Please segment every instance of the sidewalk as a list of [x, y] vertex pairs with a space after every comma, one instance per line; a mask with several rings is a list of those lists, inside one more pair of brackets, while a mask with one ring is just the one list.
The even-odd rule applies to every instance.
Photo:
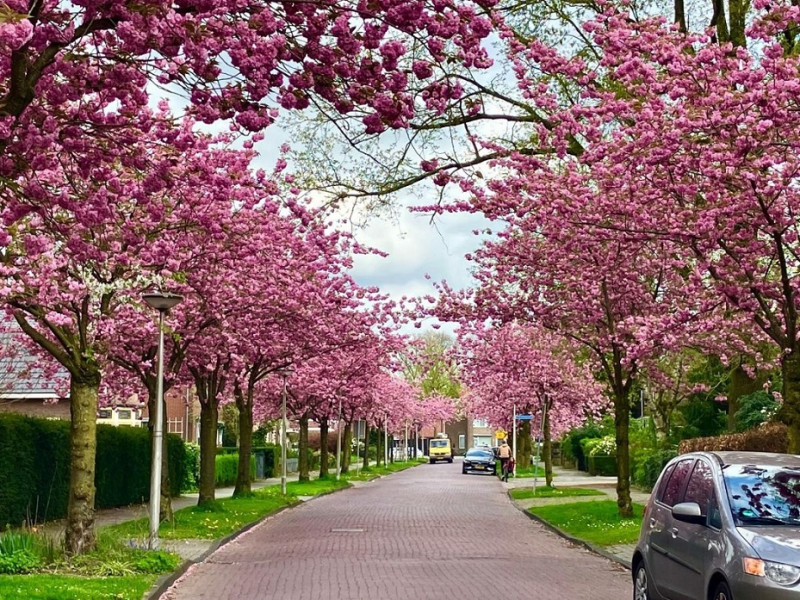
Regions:
[[[612, 499], [616, 501], [616, 477], [594, 476], [582, 471], [553, 466], [554, 482], [555, 487], [582, 487], [594, 489], [604, 492], [605, 496], [575, 496], [556, 498], [551, 498], [512, 500], [516, 507], [527, 514], [527, 509], [536, 506]], [[562, 536], [587, 546], [591, 550], [609, 558], [628, 568], [630, 566], [635, 544], [612, 546], [600, 548], [575, 540], [554, 528], [550, 527]], [[532, 477], [513, 479], [503, 484], [508, 490], [516, 488], [530, 488], [534, 485]], [[631, 487], [631, 502], [644, 504], [649, 500], [650, 494]], [[537, 478], [537, 487], [545, 485], [544, 477]]]

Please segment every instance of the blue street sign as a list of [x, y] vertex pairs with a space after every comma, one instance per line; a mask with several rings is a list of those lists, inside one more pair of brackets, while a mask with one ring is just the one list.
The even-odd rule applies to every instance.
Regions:
[[516, 420], [532, 420], [532, 415], [526, 415], [522, 414], [524, 415], [516, 415]]

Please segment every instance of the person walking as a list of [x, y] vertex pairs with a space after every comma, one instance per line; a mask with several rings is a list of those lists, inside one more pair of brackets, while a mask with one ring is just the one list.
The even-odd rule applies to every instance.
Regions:
[[501, 443], [498, 454], [500, 460], [501, 466], [501, 480], [508, 482], [508, 469], [511, 457], [511, 449], [506, 440], [504, 439]]

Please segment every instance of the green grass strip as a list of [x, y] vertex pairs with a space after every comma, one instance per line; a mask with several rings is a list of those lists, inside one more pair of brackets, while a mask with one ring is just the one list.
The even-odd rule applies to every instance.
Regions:
[[637, 541], [642, 520], [643, 508], [642, 504], [633, 504], [634, 518], [619, 518], [617, 503], [612, 500], [607, 501], [590, 501], [534, 507], [527, 511], [575, 538], [600, 546], [605, 546], [634, 543]]
[[158, 575], [145, 575], [99, 578], [94, 578], [66, 575], [44, 574], [32, 574], [30, 575], [5, 575], [0, 577], [0, 598], [7, 600], [140, 600], [157, 579]]
[[524, 488], [517, 488], [510, 491], [511, 497], [516, 500], [538, 498], [552, 498], [582, 496], [592, 496], [605, 495], [602, 491], [594, 489], [575, 487], [567, 487], [559, 488], [547, 486], [537, 486], [535, 493], [532, 487], [527, 486]]

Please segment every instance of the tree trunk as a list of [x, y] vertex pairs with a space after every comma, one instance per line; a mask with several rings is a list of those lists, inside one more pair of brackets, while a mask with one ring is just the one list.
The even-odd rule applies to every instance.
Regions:
[[630, 471], [629, 446], [630, 401], [626, 393], [615, 393], [614, 400], [616, 445], [617, 449], [616, 457], [617, 475], [617, 500], [619, 516], [625, 518], [633, 517], [633, 511], [630, 493]]
[[728, 395], [728, 413], [727, 417], [728, 431], [732, 432], [736, 432], [735, 415], [739, 408], [739, 401], [741, 397], [755, 392], [761, 390], [766, 379], [764, 373], [758, 372], [755, 379], [752, 379], [741, 366], [737, 366], [731, 374], [731, 380]]
[[347, 473], [349, 472], [352, 456], [352, 438], [353, 436], [352, 423], [348, 421], [345, 424], [342, 436], [342, 458], [341, 473]]
[[328, 417], [323, 417], [320, 421], [320, 469], [319, 474], [320, 478], [328, 478], [329, 474], [329, 463], [328, 440], [329, 434], [328, 421]]
[[794, 349], [783, 356], [781, 363], [783, 382], [783, 405], [781, 409], [781, 417], [788, 427], [788, 453], [795, 454], [800, 453], [800, 351]]
[[529, 467], [532, 463], [531, 459], [532, 455], [531, 430], [531, 421], [520, 421], [521, 425], [517, 437], [517, 446], [519, 447], [514, 449], [515, 455], [515, 460], [517, 464], [517, 468], [524, 467]]
[[198, 506], [213, 503], [215, 499], [215, 487], [216, 483], [215, 470], [218, 415], [218, 407], [216, 402], [208, 400], [201, 403], [200, 420], [200, 473]]
[[100, 374], [98, 369], [90, 367], [89, 372], [81, 381], [73, 375], [70, 381], [70, 408], [71, 414], [70, 437], [70, 475], [65, 546], [66, 552], [71, 555], [87, 553], [96, 547], [94, 524], [96, 452], [97, 447], [96, 428]]
[[308, 451], [309, 447], [308, 440], [308, 432], [309, 418], [306, 414], [299, 418], [299, 459], [298, 463], [299, 475], [298, 481], [302, 482], [306, 482], [310, 481], [310, 469]]
[[378, 429], [376, 437], [376, 466], [379, 467], [383, 464], [383, 446], [382, 441], [383, 437], [383, 433], [382, 429]]
[[545, 475], [546, 485], [552, 487], [553, 476], [552, 453], [552, 449], [550, 423], [550, 405], [548, 404], [543, 416], [543, 443], [542, 448], [545, 471]]
[[365, 436], [364, 438], [365, 444], [362, 469], [367, 470], [369, 467], [369, 461], [368, 457], [369, 453], [369, 440], [371, 429], [369, 423], [365, 420]]
[[251, 460], [252, 448], [253, 418], [252, 403], [242, 394], [237, 394], [236, 403], [239, 410], [238, 418], [239, 434], [239, 452], [237, 474], [237, 478], [233, 494], [233, 497], [238, 497], [250, 495], [252, 493], [250, 464]]

